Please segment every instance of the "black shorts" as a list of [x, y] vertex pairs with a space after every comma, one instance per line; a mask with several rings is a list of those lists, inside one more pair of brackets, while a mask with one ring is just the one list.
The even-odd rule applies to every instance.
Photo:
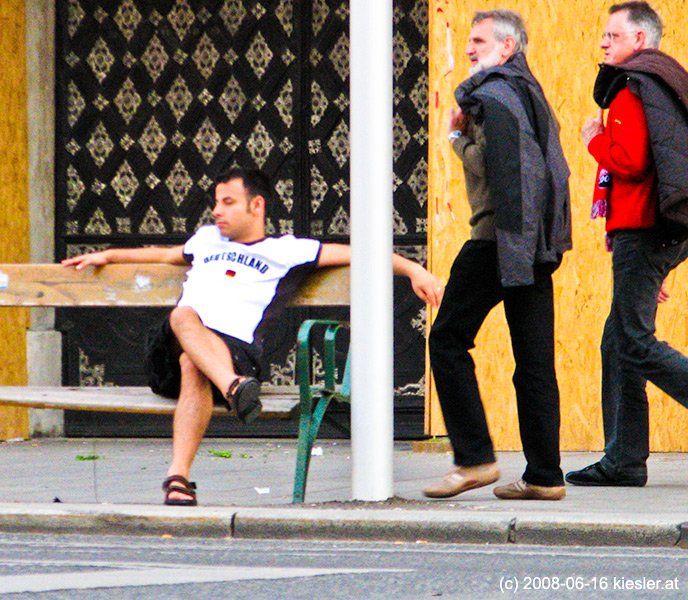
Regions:
[[[182, 350], [171, 327], [168, 317], [160, 323], [150, 328], [146, 337], [145, 356], [145, 370], [149, 385], [154, 392], [163, 396], [176, 399], [179, 397], [181, 381], [181, 371], [179, 360]], [[260, 360], [259, 353], [256, 347], [236, 338], [211, 330], [223, 340], [230, 351], [236, 374], [260, 378]], [[212, 385], [214, 402], [220, 404], [226, 403], [224, 398], [225, 394]]]

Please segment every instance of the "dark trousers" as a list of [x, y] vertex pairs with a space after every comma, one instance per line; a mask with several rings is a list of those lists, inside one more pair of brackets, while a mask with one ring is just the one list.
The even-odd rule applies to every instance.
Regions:
[[544, 486], [563, 485], [563, 477], [560, 467], [559, 442], [560, 413], [558, 388], [554, 363], [554, 319], [552, 273], [554, 264], [536, 265], [535, 284], [509, 288], [500, 285], [496, 243], [470, 240], [464, 245], [454, 262], [437, 317], [432, 327], [429, 339], [430, 361], [445, 422], [452, 445], [455, 465], [468, 466], [494, 462], [494, 452], [476, 379], [474, 362], [469, 351], [474, 347], [474, 339], [488, 314], [498, 303], [503, 302], [510, 333], [516, 367], [513, 378], [516, 391], [520, 433], [527, 466], [522, 479], [529, 483]]
[[669, 247], [661, 246], [654, 230], [625, 230], [615, 234], [612, 262], [614, 282], [611, 310], [605, 325], [602, 342], [602, 400], [605, 440], [605, 456], [600, 460], [605, 471], [615, 476], [641, 476], [647, 473], [646, 461], [649, 455], [649, 415], [646, 385], [647, 380], [688, 408], [688, 358], [664, 342], [657, 340], [655, 325], [659, 290], [666, 276], [688, 257], [688, 241]]

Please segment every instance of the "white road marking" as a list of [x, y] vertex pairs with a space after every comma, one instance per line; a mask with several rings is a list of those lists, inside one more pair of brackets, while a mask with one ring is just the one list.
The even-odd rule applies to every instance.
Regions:
[[36, 574], [0, 576], [0, 595], [14, 593], [32, 593], [61, 590], [133, 587], [157, 585], [171, 585], [195, 583], [225, 582], [247, 580], [281, 579], [346, 574], [357, 574], [408, 571], [403, 569], [340, 569], [272, 567], [253, 567], [229, 565], [211, 567], [191, 565], [163, 567], [156, 566], [124, 569], [117, 568], [117, 564], [111, 564], [111, 569], [67, 572], [47, 572]]

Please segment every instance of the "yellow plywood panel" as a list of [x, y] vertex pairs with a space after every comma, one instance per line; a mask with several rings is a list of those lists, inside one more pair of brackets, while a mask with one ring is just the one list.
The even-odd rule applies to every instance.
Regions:
[[[0, 4], [0, 55], [2, 62], [0, 73], [0, 174], [0, 232], [0, 262], [18, 262], [28, 260], [29, 252], [27, 176], [28, 164], [26, 103], [24, 3], [20, 0], [4, 0]], [[28, 325], [28, 312], [24, 309], [4, 310], [0, 318], [0, 385], [26, 384], [26, 329]], [[26, 409], [2, 408], [0, 412], [0, 440], [26, 436], [28, 432], [28, 414]]]
[[[562, 145], [570, 166], [574, 247], [555, 275], [557, 365], [562, 407], [562, 450], [601, 450], [603, 443], [600, 398], [600, 368], [599, 343], [611, 296], [610, 256], [604, 249], [604, 223], [590, 220], [589, 215], [596, 165], [580, 140], [580, 130], [586, 119], [597, 111], [591, 93], [601, 55], [599, 41], [607, 16], [607, 6], [587, 0], [514, 0], [507, 5], [525, 17], [530, 35], [528, 58], [531, 67], [543, 87], [560, 121]], [[470, 0], [459, 3], [446, 0], [430, 0], [429, 121], [429, 264], [432, 271], [446, 281], [452, 263], [461, 245], [469, 237], [469, 215], [461, 165], [446, 139], [446, 114], [453, 101], [454, 87], [468, 76], [468, 62], [463, 51], [474, 11], [507, 6], [501, 3]], [[507, 326], [500, 307], [491, 313], [478, 336], [474, 356], [489, 424], [497, 449], [520, 450], [514, 391], [511, 381], [513, 363]], [[688, 451], [688, 412], [652, 386], [648, 386], [651, 408], [651, 448], [656, 451]], [[688, 268], [685, 264], [669, 277], [672, 301], [658, 310], [658, 334], [679, 350], [688, 353], [688, 323], [684, 314], [688, 299]], [[681, 26], [688, 18], [688, 4], [664, 0], [653, 3], [666, 23], [662, 49], [687, 66], [688, 32]], [[428, 371], [429, 389], [426, 414], [426, 432], [439, 436], [445, 433], [440, 410]]]

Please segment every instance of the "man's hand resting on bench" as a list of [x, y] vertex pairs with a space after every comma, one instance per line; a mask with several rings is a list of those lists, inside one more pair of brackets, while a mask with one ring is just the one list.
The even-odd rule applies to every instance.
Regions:
[[183, 245], [171, 247], [154, 247], [119, 249], [109, 249], [102, 251], [85, 254], [63, 260], [61, 264], [65, 266], [74, 266], [78, 271], [90, 265], [97, 267], [112, 263], [159, 263], [181, 265], [189, 264], [184, 260], [183, 251]]

